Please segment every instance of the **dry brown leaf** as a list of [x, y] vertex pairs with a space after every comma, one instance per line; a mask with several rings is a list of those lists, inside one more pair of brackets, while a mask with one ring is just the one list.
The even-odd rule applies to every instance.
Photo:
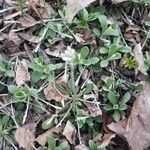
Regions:
[[35, 19], [28, 15], [29, 16], [24, 16], [20, 17], [20, 19], [16, 22], [20, 23], [22, 27], [30, 27], [34, 26], [38, 23]]
[[126, 40], [139, 43], [141, 41], [139, 32], [141, 28], [139, 28], [141, 27], [135, 24], [131, 25], [129, 25], [126, 29], [124, 35], [124, 36]]
[[115, 138], [115, 134], [104, 134], [104, 136], [102, 138], [102, 142], [100, 146], [98, 147], [101, 149], [102, 149], [109, 145], [111, 140], [111, 139]]
[[66, 138], [71, 144], [75, 144], [75, 143], [76, 129], [72, 123], [68, 120], [66, 125], [63, 131], [63, 134]]
[[[127, 126], [124, 133], [123, 134], [126, 138], [129, 144], [132, 149], [133, 150], [142, 150], [148, 148], [150, 145], [150, 91], [150, 87], [149, 83], [144, 83], [143, 86], [143, 91], [140, 92], [137, 96], [136, 102], [135, 100], [131, 113], [131, 114], [129, 117], [127, 124]], [[116, 132], [121, 132], [122, 135], [123, 130], [116, 130], [116, 128], [115, 127], [116, 133], [119, 134], [121, 134]], [[122, 125], [117, 123], [116, 123], [117, 126]], [[112, 127], [111, 130], [113, 130]]]
[[65, 92], [63, 93], [62, 94], [59, 90], [59, 86], [61, 86], [65, 85], [66, 82], [64, 78], [63, 77], [65, 76], [63, 76], [61, 77], [54, 82], [56, 83], [49, 83], [49, 85], [44, 89], [44, 93], [47, 100], [52, 100], [52, 99], [58, 102], [64, 103], [62, 102], [65, 100], [67, 100], [68, 96]]
[[125, 119], [123, 120], [121, 120], [118, 122], [117, 123], [113, 122], [112, 123], [108, 125], [108, 128], [113, 131], [119, 135], [120, 135], [124, 134], [127, 126], [127, 121], [129, 120]]
[[75, 145], [75, 150], [90, 150], [85, 146], [86, 145], [80, 144], [76, 146]]
[[96, 0], [66, 0], [67, 4], [68, 15], [67, 18], [68, 23], [71, 23], [73, 19], [78, 12], [79, 11], [84, 8]]
[[137, 60], [138, 66], [136, 70], [135, 68], [135, 73], [137, 76], [139, 70], [143, 75], [147, 76], [147, 73], [145, 69], [144, 68], [144, 59], [142, 51], [141, 43], [139, 43], [137, 44], [136, 45], [133, 50], [134, 55], [136, 62]]
[[33, 147], [34, 143], [33, 143], [35, 139], [35, 128], [36, 124], [34, 123], [27, 123], [29, 124], [25, 124], [24, 126], [18, 128], [15, 133], [15, 138], [18, 143], [20, 148], [22, 148], [26, 150], [33, 150]]
[[40, 43], [41, 40], [40, 37], [28, 34], [29, 33], [18, 33], [19, 36], [28, 41], [34, 43]]
[[96, 104], [86, 103], [86, 105], [92, 117], [96, 117], [97, 116], [102, 115], [102, 110], [99, 108], [94, 105]]
[[8, 36], [7, 37], [8, 41], [11, 41], [18, 46], [20, 46], [21, 42], [21, 40], [19, 36], [18, 37], [17, 33], [13, 32], [9, 32]]
[[40, 18], [45, 19], [51, 18], [50, 17], [54, 12], [54, 10], [49, 3], [45, 2], [45, 0], [28, 0], [29, 4], [32, 8], [37, 14]]
[[16, 71], [16, 78], [15, 76], [16, 83], [18, 87], [22, 86], [25, 82], [30, 80], [30, 73], [28, 72], [28, 68], [25, 61], [22, 61], [18, 62], [18, 63]]
[[38, 136], [35, 141], [36, 141], [41, 145], [43, 146], [47, 143], [48, 137], [54, 135], [52, 134], [57, 134], [62, 133], [62, 132], [64, 128], [63, 124], [62, 126], [56, 127], [58, 128], [55, 127], [50, 129], [41, 135]]

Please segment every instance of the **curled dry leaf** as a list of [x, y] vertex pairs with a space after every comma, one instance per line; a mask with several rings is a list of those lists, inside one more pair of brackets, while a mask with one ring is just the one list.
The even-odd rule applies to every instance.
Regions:
[[90, 150], [85, 146], [86, 145], [80, 144], [76, 146], [75, 145], [75, 150]]
[[18, 87], [22, 86], [25, 82], [30, 80], [30, 73], [28, 72], [28, 68], [25, 61], [19, 61], [17, 65], [16, 74], [16, 78], [15, 76], [16, 83]]
[[[113, 127], [116, 133], [121, 135], [122, 134], [125, 136], [132, 150], [142, 150], [148, 148], [150, 145], [150, 110], [149, 112], [150, 108], [150, 87], [149, 83], [144, 83], [143, 86], [143, 91], [140, 92], [137, 96], [137, 97], [136, 101], [135, 101], [130, 115], [128, 119], [127, 125], [123, 134], [123, 128], [120, 130], [116, 130], [116, 128], [115, 126], [110, 126], [112, 131], [113, 129]], [[116, 127], [117, 126], [120, 128], [121, 124], [116, 123]]]
[[70, 144], [74, 144], [75, 143], [76, 129], [72, 123], [68, 120], [66, 125], [63, 131], [63, 134], [70, 143]]
[[65, 100], [67, 100], [68, 96], [66, 92], [64, 91], [65, 92], [60, 92], [59, 89], [60, 86], [61, 88], [64, 84], [65, 86], [66, 80], [63, 75], [62, 77], [61, 77], [58, 79], [53, 83], [49, 83], [49, 85], [44, 89], [44, 93], [47, 100], [52, 100], [52, 99], [58, 102], [64, 103], [62, 102]]
[[56, 127], [58, 128], [55, 127], [50, 129], [41, 135], [40, 135], [34, 140], [36, 141], [41, 145], [43, 146], [47, 143], [48, 137], [53, 136], [53, 134], [57, 134], [62, 133], [62, 132], [64, 128], [63, 124], [62, 126]]
[[96, 106], [94, 105], [96, 104], [86, 103], [86, 105], [92, 117], [96, 117], [97, 116], [102, 115], [102, 110]]
[[66, 0], [67, 4], [68, 15], [67, 18], [68, 23], [71, 23], [73, 19], [78, 12], [79, 11], [84, 8], [96, 0], [73, 0], [75, 1], [71, 0]]
[[24, 126], [18, 128], [15, 133], [15, 138], [18, 143], [20, 148], [22, 148], [26, 150], [33, 150], [34, 143], [33, 143], [35, 139], [35, 130], [36, 124], [34, 123], [27, 123], [29, 124], [25, 124]]
[[144, 67], [144, 59], [142, 51], [141, 43], [140, 43], [136, 44], [136, 45], [133, 50], [134, 55], [136, 62], [137, 60], [138, 66], [135, 70], [135, 74], [137, 75], [139, 70], [140, 72], [141, 73], [146, 76], [147, 76], [147, 73]]
[[102, 149], [109, 145], [111, 141], [111, 139], [115, 138], [115, 134], [104, 134], [104, 136], [102, 138], [102, 142], [100, 146], [98, 147], [101, 149]]
[[41, 40], [40, 37], [28, 34], [29, 33], [18, 33], [19, 36], [28, 41], [34, 43], [40, 43]]
[[26, 28], [34, 26], [38, 23], [35, 19], [28, 15], [26, 16], [19, 17], [21, 18], [17, 21], [21, 26]]

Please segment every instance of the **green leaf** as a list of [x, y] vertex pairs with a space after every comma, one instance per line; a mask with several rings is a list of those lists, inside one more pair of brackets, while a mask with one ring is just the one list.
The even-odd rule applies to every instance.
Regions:
[[131, 96], [129, 92], [126, 92], [123, 97], [121, 101], [123, 103], [125, 103], [129, 101], [131, 97]]
[[121, 58], [121, 54], [117, 52], [118, 53], [116, 53], [107, 59], [109, 61], [116, 60]]
[[124, 53], [128, 53], [131, 52], [132, 48], [131, 50], [131, 47], [126, 46], [122, 46], [117, 50]]
[[99, 51], [101, 54], [105, 54], [109, 52], [109, 49], [106, 47], [101, 47]]
[[14, 95], [16, 97], [14, 98], [21, 99], [25, 99], [27, 97], [27, 93], [26, 95], [25, 91], [19, 90], [17, 91], [16, 91]]
[[36, 82], [40, 80], [42, 78], [43, 74], [43, 73], [35, 71], [33, 71], [31, 75], [31, 80], [32, 82]]
[[100, 62], [100, 66], [103, 68], [106, 68], [108, 65], [108, 61], [107, 60], [103, 60]]
[[114, 44], [112, 44], [109, 49], [108, 55], [108, 59], [109, 58], [115, 54], [116, 54], [116, 53], [118, 50], [118, 45]]
[[97, 57], [92, 57], [87, 60], [91, 61], [89, 62], [94, 65], [95, 64], [99, 62], [99, 58]]
[[46, 129], [50, 128], [53, 124], [53, 120], [55, 119], [56, 115], [55, 114], [53, 115], [48, 119], [42, 123], [42, 128], [46, 130]]
[[105, 33], [104, 31], [103, 36], [119, 36], [120, 33], [118, 29], [116, 28], [117, 29], [113, 29], [110, 25], [107, 29], [106, 31], [105, 29]]
[[114, 92], [110, 91], [108, 93], [108, 98], [110, 102], [114, 105], [117, 103], [116, 94]]
[[84, 59], [88, 56], [89, 52], [89, 48], [86, 46], [82, 48], [80, 54], [81, 59]]
[[64, 141], [58, 146], [62, 149], [60, 150], [65, 150], [68, 146], [68, 142], [66, 141]]
[[88, 17], [88, 21], [93, 21], [97, 19], [97, 15], [94, 13], [90, 13]]
[[84, 20], [87, 20], [89, 15], [87, 10], [85, 8], [81, 10], [79, 14], [80, 18]]
[[108, 111], [113, 110], [113, 106], [106, 104], [104, 107], [105, 110]]
[[48, 64], [46, 67], [51, 71], [55, 70], [56, 68], [57, 67], [53, 64]]
[[56, 146], [56, 141], [53, 137], [49, 137], [48, 140], [48, 148], [52, 150], [55, 150]]
[[100, 36], [101, 34], [100, 30], [99, 30], [96, 28], [94, 28], [93, 31], [94, 32], [96, 36]]
[[100, 23], [101, 23], [102, 31], [103, 33], [107, 28], [107, 17], [105, 15], [101, 15], [97, 13], [97, 16]]
[[15, 76], [15, 72], [12, 70], [8, 70], [4, 73], [9, 77], [14, 77]]
[[117, 110], [115, 110], [112, 116], [113, 116], [114, 120], [117, 122], [120, 120], [121, 116], [120, 112]]
[[10, 117], [6, 115], [2, 118], [2, 123], [3, 125], [7, 125], [10, 119]]
[[8, 85], [7, 88], [8, 86], [8, 91], [12, 94], [13, 94], [18, 91], [18, 87], [14, 85]]
[[83, 94], [87, 94], [91, 92], [92, 92], [93, 88], [93, 84], [87, 84], [83, 91]]
[[124, 103], [119, 103], [119, 110], [126, 110], [127, 109], [127, 105]]
[[90, 150], [98, 150], [96, 143], [92, 140], [90, 140], [89, 143]]

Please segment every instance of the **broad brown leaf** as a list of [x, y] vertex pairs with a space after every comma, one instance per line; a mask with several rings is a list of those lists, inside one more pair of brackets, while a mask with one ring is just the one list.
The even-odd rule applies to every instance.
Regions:
[[25, 82], [30, 80], [30, 73], [28, 72], [28, 68], [25, 61], [22, 61], [18, 62], [18, 63], [16, 71], [16, 78], [15, 76], [16, 83], [18, 87], [22, 86]]
[[78, 12], [79, 11], [84, 8], [96, 0], [66, 0], [67, 3], [68, 15], [67, 17], [68, 23], [71, 23], [73, 19]]
[[34, 123], [27, 123], [29, 124], [25, 124], [24, 126], [18, 128], [15, 133], [15, 138], [18, 143], [20, 148], [22, 148], [26, 150], [33, 150], [33, 147], [34, 143], [33, 143], [35, 139], [35, 128], [36, 124]]
[[75, 143], [75, 141], [76, 129], [72, 123], [68, 120], [66, 125], [63, 131], [63, 134], [70, 143], [73, 144]]

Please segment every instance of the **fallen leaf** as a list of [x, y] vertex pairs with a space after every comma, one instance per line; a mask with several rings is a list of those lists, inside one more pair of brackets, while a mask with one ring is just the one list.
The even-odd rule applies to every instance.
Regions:
[[86, 145], [80, 144], [76, 146], [75, 145], [75, 150], [90, 150], [85, 146]]
[[29, 33], [18, 33], [19, 36], [28, 41], [34, 43], [40, 43], [41, 40], [40, 37], [28, 34]]
[[7, 40], [10, 41], [11, 41], [17, 45], [18, 46], [20, 46], [21, 42], [21, 40], [19, 36], [18, 37], [17, 33], [13, 32], [9, 32], [8, 37], [7, 35]]
[[26, 150], [33, 150], [34, 143], [33, 143], [35, 139], [35, 130], [36, 124], [34, 123], [30, 123], [23, 125], [24, 126], [18, 128], [15, 133], [15, 138], [18, 143], [20, 148], [22, 148]]
[[25, 82], [30, 80], [30, 73], [28, 72], [28, 68], [25, 61], [19, 61], [17, 65], [16, 74], [16, 78], [15, 76], [16, 83], [18, 87], [22, 86]]
[[67, 8], [68, 12], [67, 11], [68, 14], [67, 19], [68, 23], [71, 23], [73, 19], [78, 12], [79, 11], [84, 8], [96, 0], [66, 0], [67, 4]]
[[78, 42], [85, 45], [86, 44], [91, 44], [95, 45], [96, 43], [96, 39], [95, 35], [91, 30], [87, 29], [76, 29], [75, 37]]
[[55, 43], [49, 48], [45, 50], [48, 55], [56, 57], [61, 57], [61, 53], [63, 53], [65, 51], [66, 47], [63, 42], [64, 41], [56, 41], [56, 43]]
[[40, 135], [34, 140], [36, 141], [41, 145], [43, 146], [47, 143], [48, 137], [53, 136], [53, 134], [57, 134], [62, 133], [62, 132], [64, 128], [63, 124], [62, 126], [56, 127], [58, 128], [55, 127], [50, 129], [41, 135]]
[[23, 27], [27, 27], [25, 28], [35, 26], [38, 22], [33, 18], [31, 16], [27, 15], [28, 16], [24, 16], [20, 17], [20, 19], [16, 22], [21, 23], [19, 24]]
[[63, 131], [63, 134], [70, 143], [73, 144], [75, 143], [76, 129], [72, 123], [68, 120], [66, 125]]
[[66, 80], [67, 79], [62, 78], [65, 76], [63, 76], [58, 79], [53, 83], [49, 83], [49, 85], [44, 89], [44, 93], [47, 100], [52, 100], [52, 99], [58, 102], [64, 103], [62, 102], [65, 100], [67, 100], [68, 96], [66, 92], [64, 91], [65, 92], [60, 92], [59, 89], [59, 87], [65, 85], [66, 83], [65, 79]]
[[138, 66], [135, 70], [135, 74], [137, 75], [139, 70], [143, 75], [147, 76], [147, 73], [144, 67], [144, 59], [142, 51], [141, 43], [137, 43], [139, 44], [136, 44], [133, 50], [134, 56], [135, 59], [138, 64]]
[[96, 117], [97, 116], [102, 115], [102, 110], [96, 106], [94, 105], [96, 104], [86, 103], [85, 103], [92, 117]]
[[31, 7], [36, 13], [39, 17], [43, 19], [47, 19], [51, 17], [50, 16], [55, 12], [54, 10], [49, 3], [45, 2], [45, 0], [28, 0], [29, 4]]
[[115, 138], [115, 134], [104, 134], [104, 136], [102, 138], [102, 142], [99, 147], [101, 149], [102, 149], [109, 145], [111, 141], [111, 139]]
[[[127, 125], [125, 129], [124, 134], [123, 132], [122, 134], [123, 130], [116, 130], [117, 127], [115, 127], [116, 133], [124, 135], [126, 138], [132, 150], [142, 150], [148, 148], [150, 145], [150, 108], [150, 87], [149, 83], [145, 82], [147, 83], [143, 83], [143, 91], [140, 92], [137, 96], [137, 97], [136, 101], [135, 101], [130, 115], [128, 119]], [[120, 128], [119, 126], [122, 125], [117, 123], [115, 124]], [[111, 129], [112, 130], [113, 130], [112, 126]]]
[[127, 126], [127, 121], [129, 120], [125, 119], [123, 120], [121, 120], [118, 122], [117, 123], [113, 122], [112, 123], [108, 125], [108, 128], [119, 135], [120, 135], [124, 134]]
[[129, 25], [126, 29], [124, 33], [124, 35], [125, 39], [132, 42], [136, 42], [139, 43], [141, 41], [139, 32], [140, 30], [140, 26], [139, 26], [135, 24], [131, 25]]

